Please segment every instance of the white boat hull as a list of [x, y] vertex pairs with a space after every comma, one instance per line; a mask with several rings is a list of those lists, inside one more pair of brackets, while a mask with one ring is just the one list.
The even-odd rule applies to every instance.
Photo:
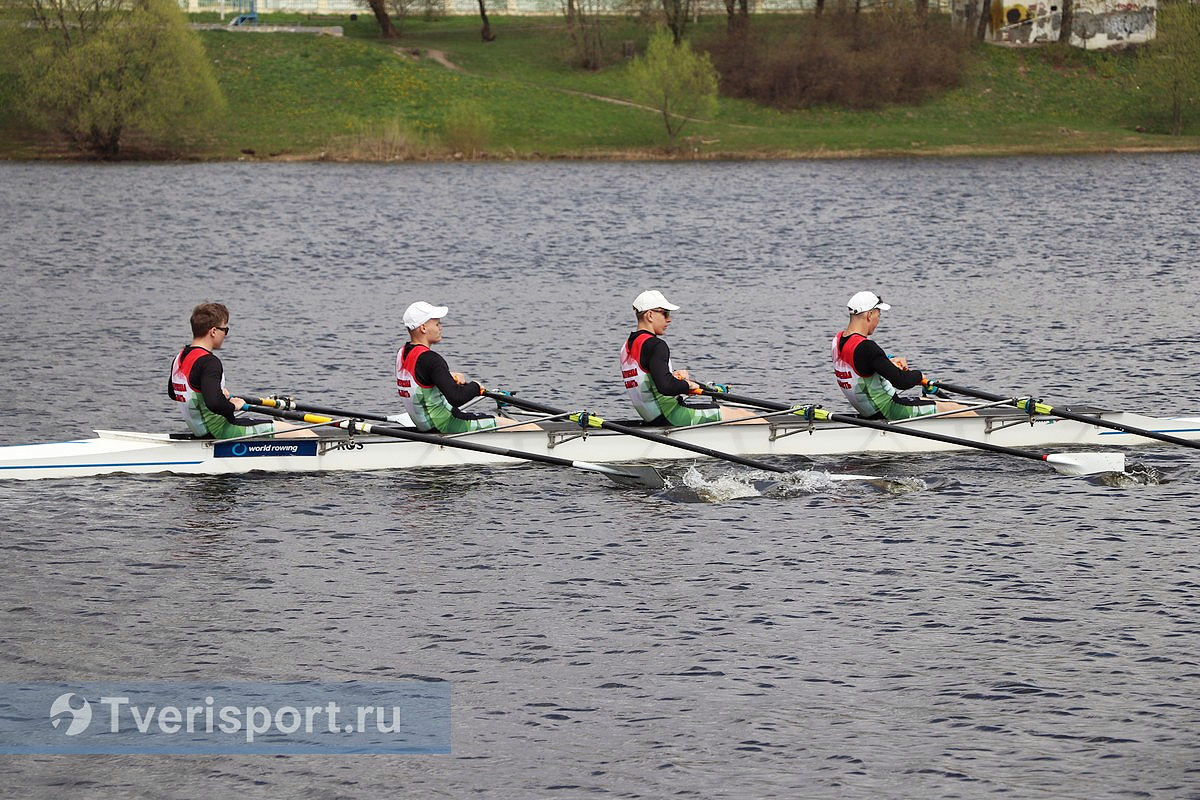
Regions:
[[[97, 430], [97, 438], [64, 442], [0, 447], [0, 479], [32, 479], [93, 476], [118, 473], [233, 474], [255, 471], [278, 472], [359, 471], [515, 463], [520, 460], [444, 446], [372, 436], [308, 439], [282, 439], [226, 442], [174, 438], [165, 434]], [[808, 423], [793, 417], [771, 424], [744, 424], [649, 430], [720, 451], [749, 456], [829, 456], [876, 453], [893, 454], [953, 451], [965, 448], [888, 431], [831, 423]], [[1020, 448], [1073, 448], [1167, 446], [1150, 439], [1085, 423], [1041, 417], [1032, 422], [1022, 414], [1001, 413], [972, 418], [944, 418], [912, 422], [905, 425], [973, 441]], [[697, 458], [694, 453], [622, 434], [596, 430], [585, 437], [570, 423], [549, 423], [544, 431], [497, 431], [470, 435], [467, 440], [497, 447], [595, 463], [652, 461]], [[1157, 418], [1124, 412], [1086, 411], [1110, 421], [1200, 442], [1200, 418]]]

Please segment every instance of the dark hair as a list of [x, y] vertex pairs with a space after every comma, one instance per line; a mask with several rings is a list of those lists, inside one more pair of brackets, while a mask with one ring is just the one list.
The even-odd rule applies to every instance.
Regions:
[[203, 303], [196, 306], [193, 310], [190, 321], [193, 337], [197, 338], [203, 336], [212, 328], [222, 326], [228, 323], [229, 317], [228, 309], [221, 303]]

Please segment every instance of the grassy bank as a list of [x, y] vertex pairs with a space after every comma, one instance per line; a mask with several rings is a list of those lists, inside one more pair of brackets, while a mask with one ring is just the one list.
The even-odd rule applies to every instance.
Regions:
[[[560, 19], [492, 18], [496, 41], [480, 42], [478, 18], [406, 21], [400, 41], [382, 42], [368, 14], [358, 19], [272, 15], [264, 23], [344, 26], [345, 38], [289, 33], [200, 32], [230, 109], [217, 129], [193, 138], [190, 155], [205, 158], [317, 158], [378, 160], [472, 156], [527, 158], [547, 157], [640, 158], [664, 156], [664, 128], [656, 112], [620, 102], [631, 99], [620, 44], [633, 40], [641, 50], [650, 31], [633, 21], [614, 20], [605, 35], [609, 66], [595, 72], [572, 69], [569, 39]], [[1052, 47], [1024, 51], [979, 44], [971, 54], [965, 85], [920, 106], [866, 111], [823, 109], [782, 113], [741, 100], [722, 99], [715, 120], [691, 125], [683, 157], [783, 157], [1090, 152], [1120, 150], [1200, 150], [1200, 136], [1173, 137], [1140, 132], [1132, 55], [1088, 52]], [[37, 143], [10, 121], [0, 128], [0, 153], [20, 158], [64, 151]], [[722, 19], [701, 23], [697, 37], [720, 30]], [[440, 54], [460, 72], [434, 58]]]

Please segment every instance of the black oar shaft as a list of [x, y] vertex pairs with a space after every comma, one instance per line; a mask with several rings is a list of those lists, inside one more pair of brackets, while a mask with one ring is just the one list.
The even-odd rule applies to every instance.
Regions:
[[746, 397], [709, 389], [703, 389], [703, 394], [716, 398], [725, 399], [732, 403], [760, 408], [768, 410], [784, 411], [791, 410], [794, 406], [782, 403]]
[[[1043, 456], [1035, 453], [985, 442], [979, 442], [880, 421], [823, 411], [823, 416], [830, 421], [845, 424], [869, 428], [885, 432], [911, 436], [969, 448], [973, 448], [1041, 461], [1045, 460]], [[782, 403], [751, 398], [705, 389], [705, 394], [726, 399], [731, 402], [770, 410], [785, 411], [796, 408], [796, 414], [802, 414], [802, 409]]]
[[1032, 404], [1036, 413], [1047, 415], [1089, 424], [1164, 442], [1200, 449], [1200, 443], [1168, 434], [1149, 430], [1130, 425], [1112, 422], [1096, 416], [1082, 414], [1036, 402], [1032, 399], [1014, 398], [980, 390], [945, 383], [938, 380], [937, 385], [950, 391], [988, 400], [1008, 402], [1018, 407], [1023, 403]]
[[[666, 436], [611, 422], [605, 420], [600, 423], [601, 428], [692, 452], [709, 457], [720, 459], [757, 469], [780, 473], [787, 473], [793, 471], [788, 468], [712, 449]], [[528, 410], [553, 415], [560, 415], [568, 413], [537, 402], [485, 390], [484, 395], [503, 403], [507, 403]]]
[[[619, 477], [647, 485], [645, 475], [631, 471], [535, 453], [502, 448], [463, 440], [446, 438], [438, 435], [411, 431], [393, 426], [359, 422], [355, 419], [337, 420], [322, 415], [274, 408], [247, 403], [246, 409], [256, 413], [315, 424], [328, 423], [353, 432], [382, 435], [400, 439], [471, 451], [552, 465], [568, 467], [607, 474], [611, 477]], [[649, 488], [659, 488], [663, 485], [660, 478], [655, 486]]]

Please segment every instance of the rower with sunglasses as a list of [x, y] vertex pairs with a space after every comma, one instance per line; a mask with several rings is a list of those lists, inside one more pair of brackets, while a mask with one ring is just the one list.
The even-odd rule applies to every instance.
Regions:
[[[877, 293], [861, 291], [852, 296], [846, 305], [851, 318], [847, 327], [833, 338], [831, 350], [834, 370], [838, 385], [857, 412], [865, 418], [899, 420], [968, 408], [960, 404], [923, 397], [900, 396], [899, 391], [930, 384], [921, 371], [909, 369], [905, 357], [889, 357], [880, 346], [869, 338], [879, 325], [882, 312], [892, 309]], [[971, 410], [963, 414], [975, 415]]]
[[192, 434], [198, 438], [226, 439], [245, 436], [314, 437], [315, 432], [305, 429], [297, 429], [285, 422], [234, 416], [246, 403], [241, 397], [231, 397], [226, 389], [223, 365], [215, 353], [224, 345], [230, 330], [228, 308], [222, 304], [209, 302], [196, 305], [189, 320], [194, 340], [178, 353], [173, 362], [167, 388], [169, 397], [181, 404], [180, 411]]
[[640, 416], [649, 423], [655, 425], [686, 426], [719, 421], [734, 421], [753, 416], [753, 412], [736, 408], [720, 407], [712, 398], [700, 396], [700, 385], [691, 379], [686, 370], [675, 370], [671, 362], [669, 346], [662, 338], [671, 322], [671, 314], [681, 307], [669, 302], [659, 290], [647, 290], [638, 295], [633, 303], [638, 327], [628, 337], [621, 349], [620, 359], [622, 376], [625, 388]]

